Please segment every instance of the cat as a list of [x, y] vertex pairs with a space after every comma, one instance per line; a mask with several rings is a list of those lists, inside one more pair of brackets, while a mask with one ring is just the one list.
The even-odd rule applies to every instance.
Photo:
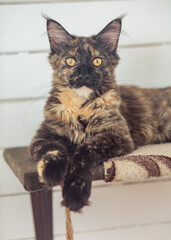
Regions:
[[46, 17], [47, 23], [47, 32], [51, 51], [49, 55], [49, 61], [53, 69], [53, 75], [52, 88], [44, 109], [44, 120], [33, 139], [29, 148], [31, 156], [37, 163], [38, 174], [42, 181], [51, 187], [59, 184], [63, 184], [63, 199], [62, 204], [71, 210], [78, 212], [86, 205], [88, 205], [91, 192], [92, 174], [92, 169], [98, 165], [112, 157], [128, 154], [141, 145], [171, 141], [171, 87], [160, 89], [143, 89], [133, 86], [119, 86], [116, 84], [114, 71], [119, 61], [119, 57], [117, 53], [118, 42], [121, 30], [122, 21], [121, 17], [117, 18], [109, 23], [105, 28], [96, 35], [89, 37], [78, 37], [70, 34], [55, 20]]

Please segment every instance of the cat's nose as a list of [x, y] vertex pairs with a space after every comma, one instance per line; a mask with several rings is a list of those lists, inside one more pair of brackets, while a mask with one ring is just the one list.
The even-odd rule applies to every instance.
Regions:
[[86, 65], [82, 65], [79, 70], [79, 78], [84, 81], [87, 81], [85, 80], [89, 79], [90, 76], [88, 67]]
[[84, 75], [79, 75], [79, 78], [84, 81], [88, 80], [90, 75], [88, 74]]

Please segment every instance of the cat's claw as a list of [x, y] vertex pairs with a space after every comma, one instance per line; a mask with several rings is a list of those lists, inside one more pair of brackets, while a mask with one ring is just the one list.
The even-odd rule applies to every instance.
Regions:
[[83, 177], [77, 175], [71, 174], [67, 176], [64, 183], [63, 194], [63, 198], [62, 205], [69, 208], [72, 211], [76, 212], [80, 212], [83, 207], [87, 205], [89, 205], [88, 199], [89, 199], [91, 192], [91, 175], [89, 174]]

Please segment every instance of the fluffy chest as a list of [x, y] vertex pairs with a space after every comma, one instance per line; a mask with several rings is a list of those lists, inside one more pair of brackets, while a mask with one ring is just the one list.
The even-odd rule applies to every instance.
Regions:
[[[58, 134], [63, 135], [69, 138], [73, 142], [77, 144], [81, 143], [86, 139], [92, 136], [93, 134], [98, 132], [108, 124], [112, 124], [111, 110], [114, 109], [114, 105], [119, 106], [119, 100], [112, 91], [109, 92], [100, 97], [93, 99], [95, 100], [85, 102], [85, 98], [80, 97], [76, 93], [69, 89], [61, 92], [58, 98], [60, 101], [60, 103], [52, 103], [46, 114], [51, 118], [53, 118], [56, 122], [56, 130]], [[64, 126], [62, 130], [58, 125]]]

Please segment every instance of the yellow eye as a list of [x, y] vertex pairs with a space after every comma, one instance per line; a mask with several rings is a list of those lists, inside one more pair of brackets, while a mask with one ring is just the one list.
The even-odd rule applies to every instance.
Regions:
[[73, 58], [67, 58], [66, 60], [66, 64], [69, 66], [73, 67], [76, 63], [76, 60]]
[[100, 58], [95, 58], [93, 61], [93, 65], [97, 67], [101, 65], [102, 63], [102, 59]]

